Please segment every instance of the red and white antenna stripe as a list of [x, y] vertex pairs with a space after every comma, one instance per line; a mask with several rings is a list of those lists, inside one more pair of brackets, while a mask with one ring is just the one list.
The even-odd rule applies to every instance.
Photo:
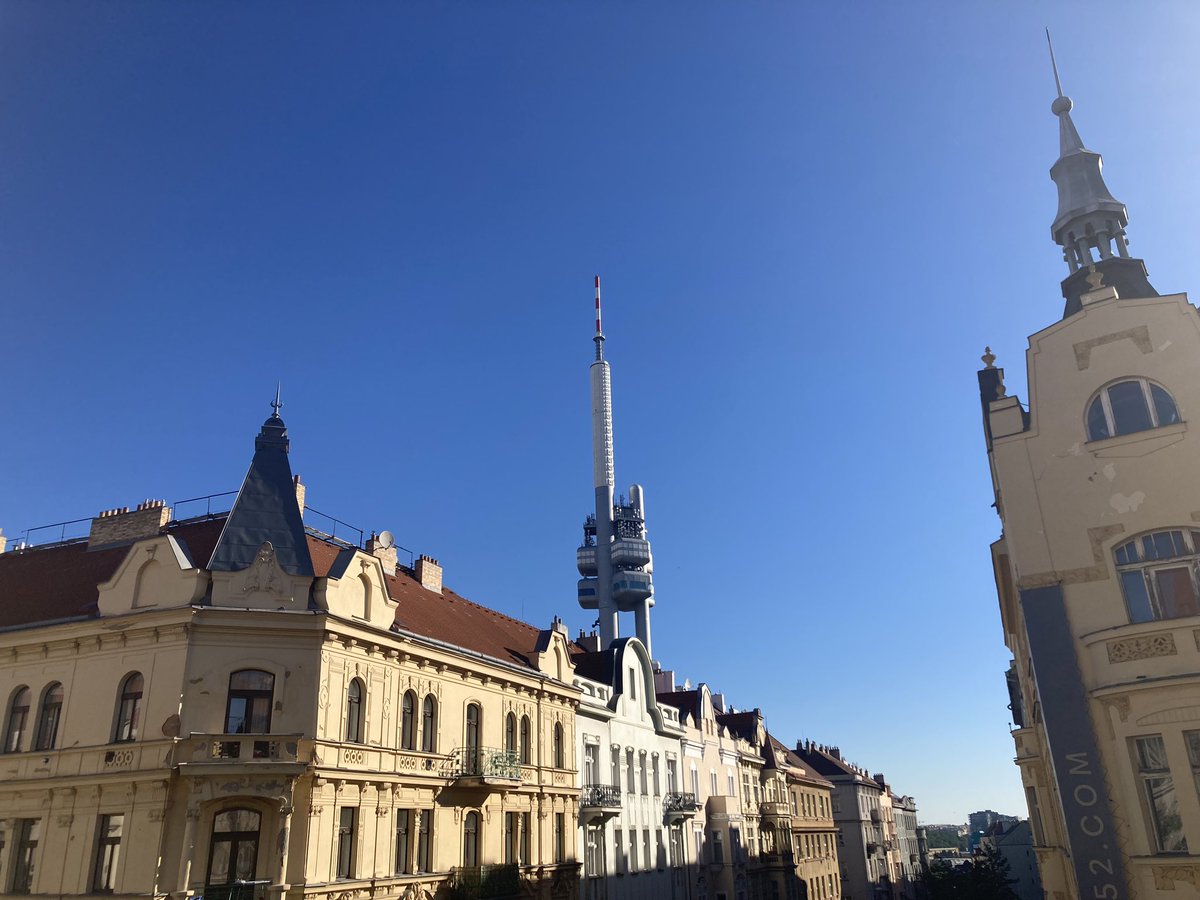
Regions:
[[596, 322], [596, 332], [598, 335], [602, 333], [601, 320], [601, 305], [600, 282], [600, 275], [595, 275], [595, 300]]

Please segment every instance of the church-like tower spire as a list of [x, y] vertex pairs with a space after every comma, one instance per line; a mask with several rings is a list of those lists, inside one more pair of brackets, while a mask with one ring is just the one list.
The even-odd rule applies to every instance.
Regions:
[[1063, 283], [1063, 294], [1067, 301], [1066, 316], [1081, 309], [1079, 296], [1090, 288], [1085, 276], [1100, 272], [1106, 285], [1118, 288], [1122, 296], [1156, 296], [1156, 292], [1147, 280], [1144, 262], [1130, 257], [1125, 231], [1129, 219], [1124, 204], [1111, 195], [1102, 176], [1102, 156], [1086, 148], [1071, 117], [1072, 100], [1064, 95], [1048, 30], [1047, 35], [1057, 94], [1050, 109], [1059, 119], [1060, 156], [1049, 172], [1058, 189], [1058, 211], [1051, 227], [1052, 239], [1061, 247], [1070, 273]]

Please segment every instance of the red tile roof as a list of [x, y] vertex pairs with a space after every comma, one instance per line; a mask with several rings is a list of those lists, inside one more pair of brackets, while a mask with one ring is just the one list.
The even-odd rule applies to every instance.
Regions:
[[[0, 628], [32, 625], [67, 619], [97, 617], [98, 586], [113, 576], [128, 551], [128, 545], [89, 551], [85, 541], [0, 553]], [[387, 576], [388, 593], [399, 603], [395, 623], [401, 629], [510, 663], [532, 668], [531, 658], [541, 632], [538, 628], [468, 600], [445, 587], [441, 594], [425, 589], [408, 571], [399, 568], [395, 576]], [[204, 566], [212, 553], [225, 522], [224, 517], [172, 524], [165, 529], [181, 543], [196, 565]], [[328, 576], [336, 559], [346, 548], [310, 534], [307, 539], [316, 577]], [[580, 649], [571, 643], [572, 652]]]
[[[98, 585], [110, 579], [128, 552], [128, 545], [88, 551], [85, 540], [70, 543], [14, 550], [0, 554], [0, 627], [17, 627], [74, 618], [97, 617]], [[170, 524], [166, 532], [176, 537], [198, 566], [205, 565], [220, 533], [223, 519]]]

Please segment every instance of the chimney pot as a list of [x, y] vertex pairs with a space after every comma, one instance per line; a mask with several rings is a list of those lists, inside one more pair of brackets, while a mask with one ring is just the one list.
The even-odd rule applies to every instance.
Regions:
[[421, 553], [414, 568], [417, 579], [425, 589], [441, 594], [443, 586], [443, 570], [437, 560]]
[[134, 542], [139, 539], [159, 535], [169, 520], [171, 511], [164, 501], [146, 500], [136, 506], [132, 514], [128, 507], [114, 508], [102, 511], [92, 520], [88, 541], [88, 548]]

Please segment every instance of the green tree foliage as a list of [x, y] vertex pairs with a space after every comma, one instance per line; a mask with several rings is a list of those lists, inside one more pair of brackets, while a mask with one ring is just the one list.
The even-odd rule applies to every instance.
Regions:
[[927, 845], [931, 849], [956, 848], [962, 850], [967, 850], [967, 840], [966, 835], [959, 835], [959, 829], [951, 827], [952, 828], [927, 828]]
[[930, 867], [926, 880], [929, 891], [929, 900], [1020, 900], [1012, 888], [1008, 864], [996, 849], [989, 847], [984, 847], [968, 862], [954, 868], [946, 863], [935, 863]]

